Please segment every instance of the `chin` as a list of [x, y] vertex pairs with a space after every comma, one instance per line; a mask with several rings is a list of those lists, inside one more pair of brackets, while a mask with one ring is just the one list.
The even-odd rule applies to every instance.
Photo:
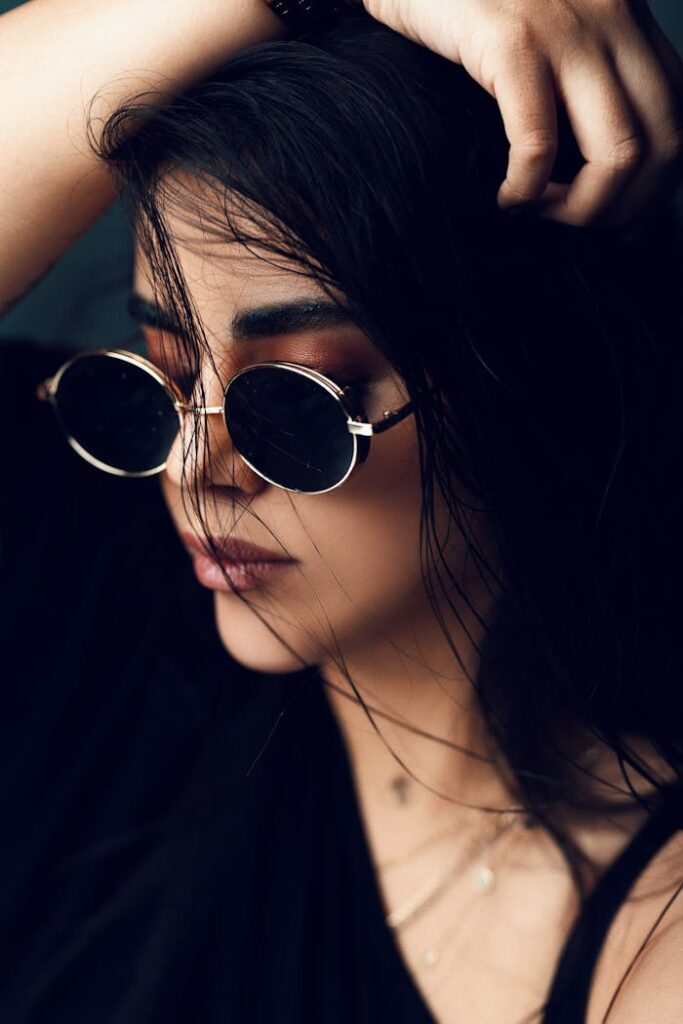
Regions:
[[232, 596], [217, 595], [215, 602], [215, 621], [220, 641], [231, 656], [243, 666], [253, 671], [271, 674], [289, 674], [316, 663], [316, 658], [306, 658], [301, 651], [299, 657], [290, 651], [268, 628], [253, 611]]

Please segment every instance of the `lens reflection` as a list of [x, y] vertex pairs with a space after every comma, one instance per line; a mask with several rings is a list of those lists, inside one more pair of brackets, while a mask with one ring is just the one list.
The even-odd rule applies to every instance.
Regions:
[[163, 468], [179, 429], [179, 419], [171, 397], [162, 384], [141, 366], [114, 355], [93, 354], [79, 357], [64, 372], [59, 382], [56, 398], [57, 413], [64, 429], [88, 454], [106, 467], [132, 474], [143, 474]]

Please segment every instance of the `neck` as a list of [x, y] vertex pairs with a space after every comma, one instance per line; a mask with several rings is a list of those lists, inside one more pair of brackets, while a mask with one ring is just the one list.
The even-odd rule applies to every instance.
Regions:
[[347, 747], [367, 828], [381, 854], [390, 855], [418, 833], [427, 835], [448, 826], [477, 821], [483, 829], [488, 828], [492, 817], [479, 809], [483, 807], [502, 809], [515, 804], [503, 780], [500, 763], [479, 709], [476, 692], [469, 677], [476, 679], [479, 661], [476, 646], [483, 638], [472, 622], [449, 622], [449, 633], [462, 661], [462, 667], [427, 602], [420, 613], [413, 605], [409, 622], [397, 623], [388, 634], [351, 651], [343, 651], [346, 669], [371, 713], [371, 722], [339, 664], [328, 663], [322, 667], [329, 701], [339, 725]]
[[[463, 662], [461, 667], [431, 610], [419, 612], [413, 605], [410, 621], [401, 623], [376, 641], [343, 651], [345, 667], [369, 710], [369, 718], [340, 665], [331, 661], [321, 666], [328, 701], [339, 725], [348, 753], [364, 824], [375, 860], [379, 863], [414, 847], [416, 840], [455, 831], [465, 836], [487, 833], [499, 816], [486, 811], [518, 808], [509, 774], [482, 716], [472, 679], [476, 680], [480, 661], [477, 651], [484, 636], [472, 622], [448, 624], [450, 637]], [[644, 812], [625, 795], [623, 812], [599, 826], [594, 817], [569, 814], [562, 822], [597, 865], [608, 863], [644, 819]], [[595, 797], [615, 799], [608, 785], [624, 787], [620, 764], [611, 751], [596, 742], [589, 749], [588, 767], [596, 774]], [[651, 751], [641, 750], [638, 739], [632, 738], [631, 748], [642, 754], [644, 761], [652, 766]], [[663, 779], [670, 773], [657, 763], [653, 766]]]

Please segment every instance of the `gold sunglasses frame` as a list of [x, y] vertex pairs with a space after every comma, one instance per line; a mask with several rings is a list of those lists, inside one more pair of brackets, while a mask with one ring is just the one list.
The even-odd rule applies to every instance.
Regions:
[[83, 459], [102, 471], [119, 477], [142, 478], [157, 475], [165, 469], [167, 461], [153, 469], [139, 472], [121, 470], [103, 463], [85, 449], [69, 432], [60, 416], [57, 396], [60, 381], [67, 370], [77, 361], [94, 356], [106, 356], [130, 363], [148, 372], [169, 394], [178, 415], [179, 431], [182, 425], [181, 414], [185, 412], [203, 415], [222, 415], [227, 430], [230, 437], [225, 410], [227, 392], [234, 381], [247, 372], [262, 368], [282, 368], [299, 374], [319, 384], [338, 401], [346, 417], [346, 426], [353, 439], [353, 456], [345, 476], [331, 487], [316, 491], [304, 491], [287, 487], [269, 478], [252, 464], [233, 443], [234, 450], [245, 464], [257, 475], [271, 485], [292, 493], [321, 494], [335, 490], [346, 481], [357, 464], [362, 463], [367, 457], [371, 437], [384, 432], [413, 413], [413, 402], [408, 402], [399, 409], [385, 411], [382, 420], [372, 423], [355, 414], [350, 403], [349, 388], [342, 388], [329, 378], [315, 370], [300, 364], [283, 361], [264, 362], [245, 367], [231, 378], [225, 387], [223, 405], [211, 407], [196, 407], [186, 403], [178, 386], [153, 363], [145, 357], [123, 349], [111, 348], [96, 348], [77, 353], [60, 366], [56, 373], [39, 384], [36, 390], [36, 398], [50, 403], [69, 444]]

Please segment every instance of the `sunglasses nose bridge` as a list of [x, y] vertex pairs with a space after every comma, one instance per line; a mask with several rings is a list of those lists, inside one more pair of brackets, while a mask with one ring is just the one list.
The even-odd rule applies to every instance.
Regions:
[[224, 405], [218, 406], [204, 406], [204, 407], [187, 404], [179, 401], [173, 403], [180, 414], [193, 414], [199, 416], [224, 415]]
[[198, 406], [187, 403], [176, 402], [180, 423], [180, 428], [166, 462], [166, 472], [170, 479], [179, 486], [183, 478], [193, 477], [201, 483], [218, 487], [228, 487], [244, 492], [254, 492], [264, 483], [244, 463], [233, 443], [225, 421], [224, 406]]

